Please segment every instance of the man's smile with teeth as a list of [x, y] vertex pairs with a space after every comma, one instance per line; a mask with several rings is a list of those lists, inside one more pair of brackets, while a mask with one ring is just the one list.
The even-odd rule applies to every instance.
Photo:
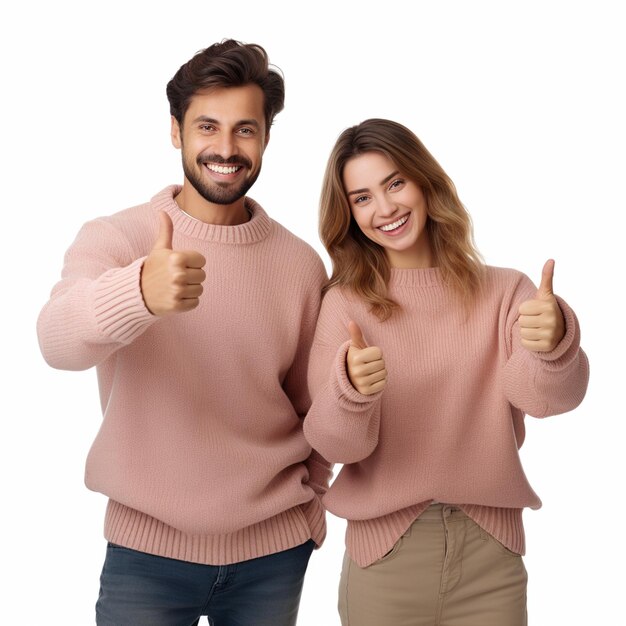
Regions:
[[398, 228], [404, 224], [408, 219], [409, 215], [405, 215], [405, 216], [390, 224], [378, 227], [381, 230], [385, 232], [397, 229]]
[[230, 166], [220, 165], [212, 163], [205, 163], [206, 167], [212, 171], [221, 174], [232, 174], [238, 171], [242, 166]]

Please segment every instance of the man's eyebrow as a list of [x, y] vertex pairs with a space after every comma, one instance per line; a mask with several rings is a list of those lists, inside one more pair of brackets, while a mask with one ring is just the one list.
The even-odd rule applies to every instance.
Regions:
[[[208, 123], [218, 126], [221, 124], [219, 120], [203, 115], [201, 115], [193, 120], [193, 123], [197, 123], [201, 122]], [[254, 119], [243, 119], [236, 122], [235, 126], [252, 126], [258, 129], [260, 125], [258, 121]]]
[[[399, 173], [399, 170], [395, 170], [390, 174], [383, 179], [380, 183], [381, 186], [387, 183], [388, 181]], [[369, 188], [363, 188], [348, 192], [347, 195], [349, 196], [366, 192], [370, 191], [369, 190]]]

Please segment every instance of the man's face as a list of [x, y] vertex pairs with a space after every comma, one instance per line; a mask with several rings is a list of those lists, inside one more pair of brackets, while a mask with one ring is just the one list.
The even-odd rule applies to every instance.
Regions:
[[182, 127], [172, 118], [172, 141], [174, 146], [181, 149], [184, 174], [187, 180], [207, 202], [222, 205], [231, 205], [242, 199], [256, 180], [261, 170], [262, 158], [269, 136], [264, 117], [264, 95], [259, 85], [252, 84], [239, 87], [217, 88], [195, 94], [184, 116]]

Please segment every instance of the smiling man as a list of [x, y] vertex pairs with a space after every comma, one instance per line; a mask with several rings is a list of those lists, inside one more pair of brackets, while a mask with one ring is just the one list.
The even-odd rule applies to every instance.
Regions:
[[[248, 221], [249, 215], [245, 206], [245, 195], [256, 180], [260, 172], [263, 153], [269, 138], [268, 122], [263, 121], [264, 93], [256, 83], [240, 86], [224, 88], [217, 87], [196, 93], [190, 103], [183, 120], [179, 114], [172, 114], [172, 142], [183, 154], [183, 169], [186, 183], [176, 198], [181, 208], [188, 204], [192, 216], [204, 221], [208, 218], [214, 223], [236, 225]], [[175, 87], [171, 85], [170, 92], [174, 98]]]
[[66, 254], [63, 272], [38, 320], [38, 333], [43, 356], [52, 367], [70, 370], [97, 369], [104, 420], [86, 462], [86, 485], [109, 498], [105, 521], [107, 548], [95, 618], [100, 626], [128, 624], [191, 626], [206, 614], [213, 625], [291, 626], [295, 624], [303, 580], [312, 549], [325, 539], [325, 517], [320, 501], [330, 478], [329, 464], [312, 450], [303, 437], [302, 420], [310, 405], [306, 382], [307, 363], [326, 275], [321, 259], [311, 247], [273, 220], [247, 193], [257, 179], [275, 115], [284, 107], [284, 80], [260, 46], [227, 40], [204, 49], [182, 66], [166, 87], [172, 116], [171, 139], [182, 155], [184, 183], [166, 187], [145, 204], [86, 222]]

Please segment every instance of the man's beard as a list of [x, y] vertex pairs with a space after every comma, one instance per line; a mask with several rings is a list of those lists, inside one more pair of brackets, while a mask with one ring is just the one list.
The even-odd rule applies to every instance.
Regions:
[[224, 159], [218, 155], [200, 156], [196, 158], [195, 165], [188, 164], [183, 153], [182, 163], [184, 175], [197, 192], [208, 202], [220, 205], [231, 205], [246, 195], [248, 191], [256, 181], [260, 173], [261, 167], [250, 177], [242, 180], [237, 186], [227, 183], [212, 182], [210, 185], [205, 182], [196, 167], [200, 169], [204, 168], [206, 163], [213, 163], [223, 165], [242, 165], [251, 171], [252, 163], [246, 157], [235, 156]]

